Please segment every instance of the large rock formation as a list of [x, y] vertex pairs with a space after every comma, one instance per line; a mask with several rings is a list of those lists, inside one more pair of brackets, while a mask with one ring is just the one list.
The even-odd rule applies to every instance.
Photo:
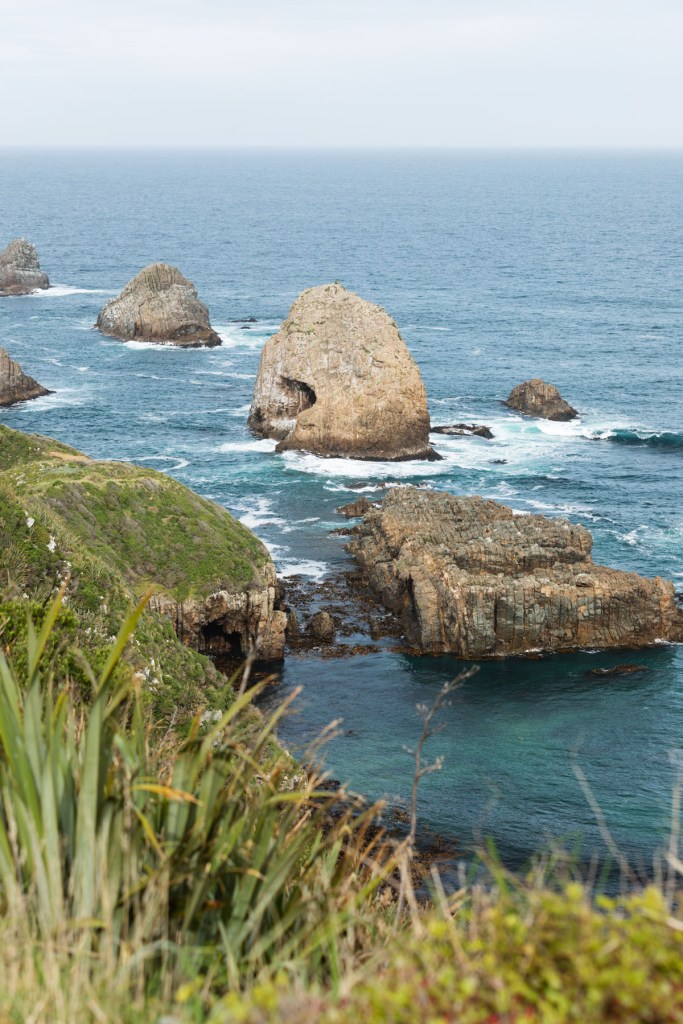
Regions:
[[220, 345], [222, 340], [211, 327], [207, 308], [199, 299], [194, 285], [183, 276], [179, 270], [164, 263], [156, 263], [147, 267], [126, 285], [119, 296], [107, 302], [97, 318], [96, 326], [104, 333], [122, 340], [147, 341], [170, 344], [181, 347], [210, 347]]
[[0, 406], [9, 406], [20, 402], [50, 394], [51, 392], [43, 387], [34, 379], [23, 372], [19, 364], [12, 360], [6, 350], [0, 348]]
[[429, 419], [425, 390], [420, 374], [395, 324], [384, 310], [335, 284], [312, 288], [297, 298], [279, 332], [268, 340], [263, 350], [248, 422], [254, 434], [279, 440], [277, 451], [296, 449], [319, 455], [381, 460], [438, 459], [429, 444]]
[[49, 280], [47, 274], [41, 271], [40, 265], [35, 247], [24, 238], [12, 240], [0, 254], [0, 296], [25, 295], [35, 291], [49, 288]]
[[541, 516], [515, 516], [510, 508], [478, 497], [462, 497], [410, 488], [391, 490], [380, 509], [368, 511], [349, 545], [380, 599], [399, 616], [408, 638], [425, 652], [451, 652], [466, 658], [520, 654], [532, 651], [567, 651], [580, 648], [636, 648], [661, 640], [683, 641], [683, 613], [676, 602], [673, 584], [660, 578], [652, 579], [592, 564], [592, 536], [583, 526]]
[[535, 377], [514, 387], [505, 403], [510, 408], [528, 415], [555, 421], [567, 421], [576, 417], [579, 413], [562, 398], [557, 388]]

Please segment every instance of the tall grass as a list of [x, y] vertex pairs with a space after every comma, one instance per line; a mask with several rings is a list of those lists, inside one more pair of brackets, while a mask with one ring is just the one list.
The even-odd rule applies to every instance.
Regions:
[[352, 950], [367, 917], [362, 916], [393, 864], [392, 853], [370, 828], [376, 810], [322, 789], [315, 774], [292, 784], [292, 762], [273, 743], [274, 730], [287, 705], [249, 731], [241, 724], [254, 691], [239, 694], [220, 719], [206, 727], [197, 715], [185, 741], [157, 741], [146, 719], [134, 676], [116, 669], [143, 608], [143, 601], [126, 622], [98, 677], [87, 668], [93, 692], [86, 703], [73, 693], [69, 678], [58, 678], [45, 653], [60, 609], [60, 598], [51, 607], [38, 634], [29, 622], [25, 674], [0, 653], [0, 897], [5, 924], [4, 943], [14, 943], [17, 958], [5, 957], [0, 985], [11, 995], [11, 973], [32, 967], [47, 1016], [34, 1019], [75, 1023], [75, 1006], [101, 1009], [103, 983], [109, 999], [132, 1005], [156, 994], [165, 999], [182, 981], [230, 990], [283, 970], [299, 977], [339, 978], [345, 949]]

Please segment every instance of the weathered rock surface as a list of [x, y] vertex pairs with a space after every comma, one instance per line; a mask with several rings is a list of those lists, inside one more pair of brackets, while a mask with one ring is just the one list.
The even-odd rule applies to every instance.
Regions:
[[478, 436], [487, 439], [492, 439], [494, 435], [490, 428], [485, 425], [469, 424], [459, 423], [451, 425], [440, 425], [431, 427], [431, 432], [446, 435], [469, 435]]
[[49, 282], [48, 275], [41, 270], [39, 261], [35, 247], [24, 238], [12, 240], [0, 254], [0, 296], [25, 295], [37, 290], [49, 289]]
[[515, 516], [510, 508], [478, 497], [462, 497], [402, 487], [389, 493], [380, 509], [368, 511], [349, 546], [381, 601], [398, 615], [408, 638], [425, 652], [451, 652], [466, 658], [520, 654], [536, 650], [561, 651], [583, 648], [637, 648], [661, 640], [683, 641], [683, 612], [677, 605], [672, 583], [595, 565], [591, 560], [592, 536], [583, 526], [541, 516]]
[[104, 333], [122, 340], [142, 340], [175, 345], [181, 347], [213, 347], [221, 344], [221, 339], [211, 327], [207, 308], [198, 297], [195, 287], [178, 269], [163, 263], [156, 263], [147, 267], [126, 285], [119, 296], [107, 302], [97, 318], [96, 326]]
[[337, 508], [336, 512], [348, 518], [354, 518], [361, 517], [373, 507], [377, 507], [376, 503], [371, 502], [367, 497], [363, 496], [353, 501]]
[[322, 456], [385, 460], [438, 459], [429, 443], [429, 419], [425, 390], [420, 373], [391, 317], [382, 309], [335, 284], [311, 288], [298, 297], [280, 331], [266, 342], [263, 350], [248, 422], [254, 434], [278, 440], [277, 450], [303, 450]]
[[334, 641], [335, 637], [335, 629], [334, 622], [331, 615], [326, 611], [322, 610], [317, 612], [311, 617], [306, 625], [306, 634], [312, 639], [321, 643], [330, 643]]
[[287, 613], [277, 608], [277, 581], [273, 564], [268, 562], [260, 570], [260, 585], [240, 590], [220, 588], [207, 596], [179, 599], [170, 594], [157, 594], [150, 599], [149, 609], [172, 619], [178, 638], [185, 644], [203, 653], [214, 654], [252, 655], [261, 660], [279, 660], [284, 656]]
[[0, 347], [0, 406], [9, 406], [19, 402], [29, 400], [52, 393], [43, 387], [34, 379], [23, 372], [19, 364], [11, 359], [6, 351]]
[[510, 408], [527, 415], [555, 421], [567, 421], [576, 417], [579, 413], [562, 398], [557, 388], [535, 377], [514, 387], [505, 403]]

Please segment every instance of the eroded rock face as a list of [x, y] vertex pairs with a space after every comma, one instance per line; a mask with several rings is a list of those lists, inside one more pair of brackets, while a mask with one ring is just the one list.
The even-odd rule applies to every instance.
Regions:
[[281, 660], [284, 656], [287, 613], [277, 609], [278, 586], [274, 566], [270, 562], [262, 568], [263, 586], [238, 591], [218, 590], [206, 597], [180, 601], [167, 594], [157, 594], [150, 599], [149, 608], [171, 619], [178, 637], [185, 644], [205, 654], [230, 654], [238, 656], [252, 655], [261, 660]]
[[41, 271], [39, 260], [35, 247], [24, 238], [12, 240], [0, 254], [0, 296], [25, 295], [37, 290], [49, 289], [49, 280], [47, 274]]
[[383, 603], [399, 616], [407, 637], [425, 653], [451, 652], [466, 658], [520, 654], [532, 651], [566, 651], [583, 648], [638, 648], [660, 640], [683, 641], [683, 614], [676, 601], [673, 584], [660, 578], [651, 579], [593, 564], [591, 557], [592, 536], [583, 526], [541, 516], [514, 516], [510, 508], [483, 499], [401, 488], [390, 492], [379, 510], [369, 510], [349, 546]]
[[579, 413], [562, 398], [557, 388], [540, 379], [536, 378], [524, 382], [514, 387], [505, 403], [510, 408], [527, 415], [555, 421], [567, 421], [576, 417]]
[[122, 340], [142, 340], [175, 345], [181, 347], [213, 347], [221, 344], [220, 338], [211, 327], [207, 308], [198, 297], [195, 287], [178, 269], [163, 263], [156, 263], [147, 267], [126, 285], [119, 296], [107, 302], [97, 318], [96, 326], [104, 333]]
[[248, 423], [255, 434], [279, 440], [277, 450], [304, 450], [318, 455], [383, 460], [438, 459], [429, 444], [429, 419], [425, 390], [420, 373], [393, 321], [384, 310], [335, 284], [312, 288], [297, 298], [279, 332], [268, 340], [263, 350]]
[[0, 347], [0, 406], [9, 406], [19, 402], [29, 400], [52, 393], [43, 387], [34, 379], [23, 372], [19, 364], [11, 359], [6, 351]]

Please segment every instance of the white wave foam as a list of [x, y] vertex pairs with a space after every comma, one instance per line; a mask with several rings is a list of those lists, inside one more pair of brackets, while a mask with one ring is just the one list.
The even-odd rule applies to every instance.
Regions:
[[317, 582], [321, 581], [330, 569], [326, 563], [314, 560], [287, 560], [276, 564], [277, 573], [282, 578], [287, 578], [300, 575], [312, 578]]
[[249, 329], [243, 330], [237, 325], [222, 325], [213, 327], [221, 339], [222, 347], [230, 349], [239, 348], [254, 350], [260, 349], [272, 332], [267, 329], [260, 329], [258, 325], [254, 325]]
[[78, 294], [87, 294], [114, 295], [118, 293], [105, 289], [99, 289], [78, 287], [61, 284], [55, 284], [44, 290], [39, 290], [30, 294], [44, 298], [55, 298]]
[[[161, 342], [139, 341], [130, 340], [123, 342], [116, 341], [115, 344], [123, 344], [125, 348], [133, 350], [170, 351], [180, 352], [184, 351], [181, 347], [170, 342]], [[192, 349], [193, 353], [202, 351], [202, 347], [196, 349]]]
[[247, 380], [251, 380], [256, 379], [256, 374], [233, 372], [224, 374], [225, 378], [226, 377], [234, 379]]
[[251, 406], [250, 402], [246, 404], [235, 409], [229, 411], [229, 415], [236, 417], [244, 417], [249, 413]]
[[255, 439], [250, 441], [238, 442], [226, 442], [220, 445], [216, 450], [222, 452], [232, 452], [249, 451], [265, 453], [274, 453], [277, 443], [274, 439]]
[[309, 453], [293, 452], [285, 452], [283, 456], [287, 469], [327, 477], [343, 477], [370, 481], [374, 478], [387, 478], [410, 479], [446, 474], [454, 468], [453, 462], [447, 458], [440, 462], [417, 461], [404, 462], [382, 461], [367, 461], [339, 458], [322, 458]]
[[141, 463], [146, 462], [166, 462], [168, 461], [176, 463], [174, 465], [166, 467], [160, 467], [160, 471], [165, 473], [170, 472], [175, 472], [190, 465], [189, 460], [178, 456], [162, 455], [155, 455], [153, 456], [143, 456], [130, 461]]
[[251, 499], [232, 504], [231, 509], [236, 512], [244, 514], [238, 516], [240, 522], [251, 529], [256, 529], [261, 526], [282, 526], [286, 524], [286, 520], [274, 513], [272, 500], [264, 496], [255, 496]]

